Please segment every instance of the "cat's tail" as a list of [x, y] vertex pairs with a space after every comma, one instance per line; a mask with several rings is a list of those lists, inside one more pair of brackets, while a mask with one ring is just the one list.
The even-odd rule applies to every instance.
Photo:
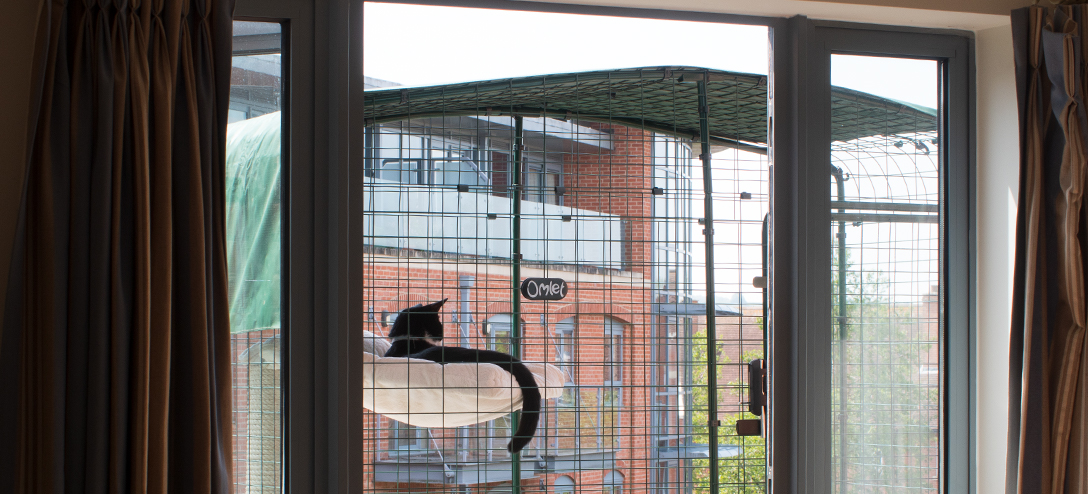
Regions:
[[531, 371], [522, 362], [515, 361], [511, 362], [495, 363], [514, 376], [521, 389], [523, 397], [523, 407], [518, 427], [508, 446], [508, 452], [516, 453], [522, 450], [532, 440], [538, 425], [539, 413], [541, 406], [541, 397], [536, 380]]

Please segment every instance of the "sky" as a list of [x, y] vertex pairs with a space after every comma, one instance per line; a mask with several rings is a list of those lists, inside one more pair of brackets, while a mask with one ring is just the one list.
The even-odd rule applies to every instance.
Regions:
[[479, 9], [366, 3], [364, 7], [364, 70], [367, 76], [394, 81], [407, 85], [425, 85], [520, 76], [660, 65], [687, 65], [765, 74], [767, 65], [767, 31], [765, 27], [731, 26], [724, 30], [721, 24]]
[[[767, 75], [769, 62], [768, 30], [764, 27], [681, 21], [447, 7], [388, 4], [364, 2], [364, 72], [368, 76], [410, 86], [428, 85], [523, 76], [648, 66], [683, 65]], [[936, 104], [936, 64], [928, 61], [849, 56], [836, 56], [833, 65], [832, 84], [930, 107]]]
[[[691, 66], [767, 75], [770, 58], [767, 27], [681, 21], [373, 3], [364, 2], [364, 75], [409, 86], [419, 86], [535, 75], [649, 66]], [[933, 61], [835, 55], [832, 59], [832, 84], [932, 108], [937, 102], [937, 64]], [[900, 225], [878, 235], [877, 224], [850, 228], [849, 245], [865, 238], [886, 243], [885, 247], [856, 257], [855, 262], [892, 272], [891, 281], [908, 285], [915, 296], [929, 292], [930, 280], [913, 272], [930, 270], [928, 259], [915, 259], [919, 254], [894, 248], [896, 239], [918, 238]], [[759, 293], [748, 281], [760, 272], [734, 269], [716, 274], [719, 280], [729, 280], [736, 288], [729, 292], [744, 291], [746, 300], [758, 303]], [[715, 201], [715, 218], [738, 219], [733, 201]], [[757, 247], [721, 251], [718, 258], [759, 256]], [[730, 184], [738, 190], [759, 190], [766, 181]], [[716, 155], [715, 159], [760, 159], [755, 156], [726, 158], [727, 153]], [[699, 269], [693, 270], [696, 284], [705, 281]], [[691, 253], [702, 258], [704, 249], [696, 244]], [[754, 211], [754, 220], [762, 219], [762, 212]], [[919, 245], [925, 252], [936, 245]], [[880, 168], [886, 165], [871, 162], [868, 166]]]

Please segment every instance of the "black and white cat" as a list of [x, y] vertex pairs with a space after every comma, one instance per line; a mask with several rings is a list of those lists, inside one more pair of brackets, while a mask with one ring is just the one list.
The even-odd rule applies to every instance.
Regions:
[[388, 357], [408, 357], [428, 360], [442, 364], [453, 363], [488, 363], [497, 365], [514, 376], [521, 389], [523, 397], [523, 410], [518, 427], [508, 446], [508, 452], [517, 453], [531, 441], [538, 425], [541, 396], [533, 373], [518, 359], [505, 353], [489, 350], [436, 345], [444, 336], [442, 323], [439, 316], [439, 311], [448, 298], [426, 305], [418, 305], [401, 310], [388, 334], [393, 343], [384, 355]]

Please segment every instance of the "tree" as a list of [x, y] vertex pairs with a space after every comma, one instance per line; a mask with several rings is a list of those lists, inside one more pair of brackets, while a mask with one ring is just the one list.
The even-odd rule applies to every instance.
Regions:
[[[836, 492], [899, 492], [905, 489], [937, 489], [939, 393], [936, 381], [923, 373], [936, 342], [936, 309], [931, 300], [895, 301], [889, 294], [891, 283], [884, 273], [856, 268], [847, 255], [844, 283], [839, 285], [837, 262], [832, 262], [832, 353], [833, 461]], [[763, 493], [765, 489], [765, 454], [763, 438], [735, 436], [736, 420], [758, 418], [746, 412], [720, 415], [719, 444], [739, 446], [738, 455], [719, 459], [718, 493]], [[695, 444], [709, 444], [706, 328], [692, 335], [692, 432]], [[709, 460], [693, 460], [693, 478], [697, 492], [710, 492]], [[718, 350], [719, 382], [723, 382], [721, 371], [732, 359]], [[760, 350], [742, 354], [741, 363], [763, 357]], [[742, 387], [742, 382], [732, 381], [726, 387], [735, 397]], [[718, 409], [724, 398], [720, 392]]]
[[847, 256], [844, 284], [839, 284], [837, 262], [833, 265], [832, 291], [833, 295], [832, 392], [833, 423], [832, 427], [835, 492], [899, 492], [905, 489], [936, 489], [937, 458], [939, 415], [938, 386], [923, 373], [936, 337], [936, 310], [930, 301], [896, 302], [889, 294], [891, 284], [885, 273], [856, 269]]
[[[742, 494], [764, 493], [766, 476], [765, 443], [761, 436], [739, 436], [735, 433], [737, 420], [759, 418], [746, 411], [740, 413], [718, 414], [722, 425], [718, 429], [718, 445], [737, 446], [738, 452], [735, 456], [719, 457], [718, 492]], [[693, 335], [692, 414], [692, 433], [695, 444], [710, 444], [708, 423], [709, 411], [706, 330], [705, 326]], [[692, 460], [694, 482], [697, 492], [710, 492], [709, 459]], [[718, 363], [719, 383], [723, 382], [721, 370], [733, 360], [719, 349], [717, 357]], [[727, 382], [726, 389], [739, 401], [739, 391], [747, 384], [735, 380]], [[746, 352], [740, 357], [741, 363], [764, 357], [762, 349]], [[757, 318], [756, 324], [763, 327], [763, 318]], [[719, 393], [719, 404], [723, 401]]]

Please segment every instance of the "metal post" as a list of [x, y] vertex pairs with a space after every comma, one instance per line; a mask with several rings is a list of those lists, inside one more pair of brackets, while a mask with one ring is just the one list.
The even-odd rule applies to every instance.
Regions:
[[[458, 283], [460, 290], [460, 311], [459, 315], [460, 337], [460, 347], [469, 347], [470, 325], [472, 321], [471, 308], [471, 289], [474, 285], [474, 277], [469, 275], [461, 275], [458, 279]], [[471, 430], [471, 426], [463, 426], [457, 431], [461, 438], [461, 450], [458, 456], [461, 462], [467, 462], [468, 456], [470, 450]]]
[[[512, 296], [511, 354], [516, 357], [520, 357], [520, 341], [521, 335], [520, 328], [520, 296], [521, 236], [522, 167], [524, 145], [523, 134], [523, 117], [518, 115], [514, 117], [515, 122], [513, 150], [511, 190], [513, 199], [512, 203], [512, 245], [511, 252], [512, 270], [511, 274]], [[521, 472], [520, 453], [513, 453], [511, 465], [512, 475], [512, 494], [520, 494], [520, 476]], [[519, 426], [520, 412], [516, 411], [511, 414], [511, 439]]]
[[[840, 470], [839, 475], [839, 493], [845, 493], [847, 471], [846, 454], [847, 447], [846, 443], [847, 435], [846, 429], [847, 423], [846, 366], [846, 274], [845, 221], [839, 220], [837, 234], [838, 260], [837, 264], [838, 312], [837, 321], [839, 328], [839, 395], [840, 406], [839, 415], [840, 436], [839, 453]], [[840, 205], [844, 202], [845, 190], [843, 170], [832, 165], [831, 175], [836, 179], [838, 201]], [[838, 212], [843, 213], [844, 209], [839, 208]]]
[[712, 184], [712, 169], [709, 134], [709, 111], [706, 82], [707, 77], [704, 73], [703, 78], [698, 81], [701, 157], [703, 170], [705, 227], [704, 232], [706, 256], [706, 290], [707, 294], [706, 307], [708, 384], [708, 418], [710, 477], [710, 492], [719, 492], [718, 439], [719, 418], [718, 417], [716, 339], [716, 308], [714, 284], [714, 249], [713, 236], [714, 232]]

